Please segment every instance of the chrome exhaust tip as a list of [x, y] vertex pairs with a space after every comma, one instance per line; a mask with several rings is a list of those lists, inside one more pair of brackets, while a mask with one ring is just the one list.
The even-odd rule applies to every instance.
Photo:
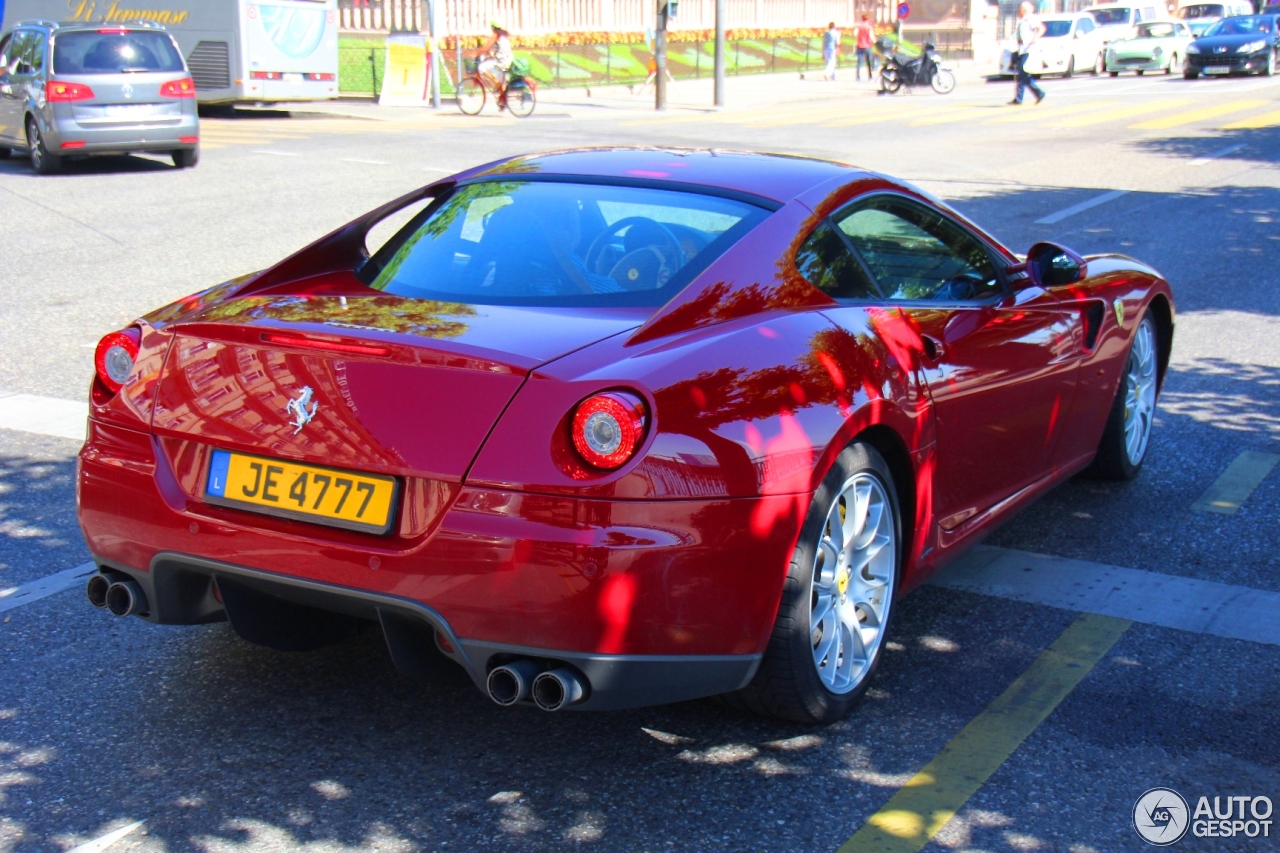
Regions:
[[513, 705], [529, 697], [534, 682], [541, 670], [539, 665], [529, 660], [518, 660], [496, 668], [490, 672], [487, 681], [487, 691], [490, 698], [497, 704], [505, 707]]
[[544, 711], [552, 712], [557, 711], [568, 705], [576, 704], [586, 698], [586, 687], [581, 677], [571, 669], [560, 668], [539, 674], [533, 684], [533, 698], [536, 705]]
[[106, 590], [105, 599], [105, 605], [110, 612], [117, 616], [137, 615], [146, 611], [146, 598], [141, 588], [135, 581], [127, 579], [111, 583]]
[[111, 580], [103, 574], [99, 573], [90, 577], [86, 584], [85, 590], [89, 601], [96, 608], [106, 608], [108, 590], [111, 584]]

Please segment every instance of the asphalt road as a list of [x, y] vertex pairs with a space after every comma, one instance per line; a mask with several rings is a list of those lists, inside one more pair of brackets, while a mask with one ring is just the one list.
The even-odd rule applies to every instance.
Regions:
[[[1230, 516], [1190, 509], [1243, 452], [1280, 454], [1280, 82], [1130, 77], [1050, 81], [1044, 105], [1006, 108], [1010, 86], [966, 82], [947, 98], [922, 93], [881, 99], [862, 86], [794, 81], [741, 85], [730, 111], [659, 115], [605, 105], [548, 106], [529, 120], [432, 114], [395, 121], [258, 114], [205, 121], [203, 162], [187, 172], [144, 157], [94, 160], [39, 179], [19, 160], [0, 161], [0, 391], [82, 401], [97, 339], [151, 308], [226, 278], [263, 267], [378, 203], [451, 171], [509, 154], [595, 143], [761, 149], [836, 158], [908, 178], [955, 205], [1018, 251], [1051, 237], [1084, 252], [1121, 251], [1155, 264], [1173, 283], [1179, 310], [1173, 359], [1145, 471], [1130, 485], [1071, 480], [1007, 524], [989, 545], [1276, 593], [1280, 472], [1271, 471]], [[394, 672], [375, 631], [327, 652], [291, 656], [247, 645], [222, 626], [163, 628], [94, 611], [75, 589], [3, 611], [0, 638], [0, 850], [65, 851], [142, 820], [111, 851], [553, 850], [557, 849], [834, 851], [1074, 625], [1076, 610], [927, 586], [904, 599], [884, 664], [865, 703], [843, 723], [817, 730], [742, 716], [709, 701], [609, 714], [549, 714], [497, 707], [469, 686], [419, 686]], [[1169, 786], [1188, 798], [1265, 795], [1280, 804], [1280, 646], [1135, 621], [928, 842], [924, 850], [1111, 851], [1143, 848], [1130, 823], [1134, 801], [1150, 787]], [[74, 514], [74, 439], [0, 429], [0, 592], [86, 561]], [[1280, 851], [1280, 816], [1267, 839], [1182, 839], [1178, 849]]]

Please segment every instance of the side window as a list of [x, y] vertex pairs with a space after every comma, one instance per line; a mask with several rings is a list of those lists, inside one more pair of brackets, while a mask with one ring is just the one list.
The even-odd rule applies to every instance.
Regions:
[[9, 46], [12, 39], [12, 34], [0, 38], [0, 73], [7, 71]]
[[850, 251], [846, 242], [828, 222], [824, 221], [812, 233], [797, 252], [796, 267], [806, 280], [835, 299], [874, 299], [880, 296], [855, 256]]
[[979, 300], [1001, 292], [1001, 286], [994, 264], [986, 248], [975, 237], [942, 213], [893, 196], [882, 196], [855, 205], [837, 217], [838, 227], [850, 240], [870, 269], [883, 293], [891, 299], [953, 301]]
[[43, 70], [46, 44], [46, 35], [43, 33], [34, 33], [30, 41], [28, 52], [28, 56], [26, 60], [29, 65], [32, 73], [37, 73]]
[[1078, 30], [1082, 33], [1087, 33], [1091, 32], [1096, 28], [1091, 18], [1086, 16], [1079, 19]]
[[7, 57], [9, 74], [17, 73], [25, 60], [25, 56], [29, 41], [29, 32], [19, 30], [13, 34]]

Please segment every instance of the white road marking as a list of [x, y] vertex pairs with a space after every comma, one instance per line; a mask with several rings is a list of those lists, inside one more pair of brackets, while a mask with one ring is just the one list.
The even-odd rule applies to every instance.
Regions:
[[1112, 616], [1148, 624], [1222, 637], [1280, 646], [1280, 593], [1271, 591], [981, 545], [940, 572], [930, 583], [944, 587], [1076, 611]]
[[1036, 224], [1055, 224], [1074, 215], [1121, 197], [1129, 192], [1128, 190], [1114, 190], [1036, 220]]
[[98, 569], [94, 563], [87, 562], [80, 565], [17, 587], [0, 589], [0, 612], [4, 612], [41, 599], [65, 590], [82, 585], [89, 575], [93, 574]]
[[276, 156], [283, 156], [294, 157], [301, 156], [297, 153], [293, 152], [277, 151], [267, 150], [255, 150], [255, 153], [266, 154]]
[[384, 166], [391, 165], [390, 163], [385, 161], [364, 159], [352, 158], [341, 158], [341, 162], [355, 163], [359, 164], [378, 165]]
[[1247, 450], [1231, 462], [1223, 473], [1191, 506], [1191, 510], [1228, 515], [1234, 515], [1280, 460], [1280, 455]]
[[115, 843], [144, 825], [145, 821], [137, 821], [72, 849], [66, 853], [100, 853]]
[[88, 414], [88, 402], [78, 402], [26, 394], [0, 392], [0, 428], [84, 441]]
[[1246, 144], [1241, 143], [1220, 150], [1207, 155], [1203, 157], [1192, 160], [1187, 164], [1190, 166], [1200, 166], [1222, 157], [1240, 150], [1246, 147]]

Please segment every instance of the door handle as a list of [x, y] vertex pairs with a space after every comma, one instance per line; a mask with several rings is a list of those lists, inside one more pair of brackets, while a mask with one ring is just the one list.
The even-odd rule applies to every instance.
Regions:
[[926, 361], [936, 364], [945, 356], [945, 348], [942, 342], [935, 338], [929, 335], [921, 335], [922, 347], [922, 353]]

